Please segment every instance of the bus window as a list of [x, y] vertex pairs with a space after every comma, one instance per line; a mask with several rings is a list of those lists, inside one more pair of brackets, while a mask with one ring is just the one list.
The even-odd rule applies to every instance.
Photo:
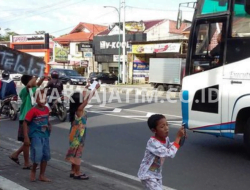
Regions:
[[220, 55], [222, 54], [221, 47], [221, 37], [222, 23], [207, 23], [205, 24], [201, 24], [197, 26], [196, 39], [195, 51], [192, 57], [192, 62], [191, 73], [195, 73], [211, 69], [218, 66], [222, 65], [222, 59], [220, 59]]
[[250, 37], [250, 15], [246, 13], [244, 5], [244, 3], [240, 4], [235, 4], [234, 7], [234, 14], [232, 28], [232, 37]]

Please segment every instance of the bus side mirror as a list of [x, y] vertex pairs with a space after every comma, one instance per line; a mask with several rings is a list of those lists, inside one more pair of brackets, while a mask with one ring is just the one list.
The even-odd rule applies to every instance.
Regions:
[[182, 10], [179, 10], [178, 13], [176, 27], [176, 29], [180, 29], [182, 22]]
[[250, 0], [245, 0], [245, 9], [246, 13], [250, 14]]

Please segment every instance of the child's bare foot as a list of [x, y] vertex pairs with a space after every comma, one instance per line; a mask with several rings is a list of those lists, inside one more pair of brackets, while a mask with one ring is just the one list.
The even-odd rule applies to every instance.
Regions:
[[36, 180], [36, 173], [32, 171], [31, 170], [30, 176], [30, 180], [31, 182], [35, 182]]
[[50, 182], [52, 181], [44, 176], [39, 176], [39, 180], [43, 182]]

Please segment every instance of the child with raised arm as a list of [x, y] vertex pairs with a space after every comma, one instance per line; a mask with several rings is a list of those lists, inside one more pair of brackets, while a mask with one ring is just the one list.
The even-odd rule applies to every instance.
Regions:
[[40, 171], [39, 180], [45, 182], [50, 182], [51, 180], [45, 177], [45, 172], [47, 163], [50, 159], [50, 149], [49, 138], [51, 131], [51, 126], [49, 122], [49, 109], [45, 106], [46, 102], [46, 95], [44, 90], [37, 90], [35, 93], [35, 98], [37, 105], [29, 110], [25, 118], [23, 125], [24, 131], [24, 143], [26, 146], [30, 145], [30, 158], [33, 163], [30, 175], [30, 179], [32, 182], [36, 180], [36, 170], [39, 163], [40, 165]]
[[82, 174], [80, 170], [81, 160], [83, 150], [86, 136], [86, 130], [87, 130], [86, 126], [87, 118], [86, 113], [84, 110], [85, 107], [93, 96], [94, 96], [95, 91], [101, 86], [97, 84], [92, 92], [88, 95], [86, 95], [86, 91], [85, 89], [82, 93], [78, 92], [74, 93], [71, 97], [72, 99], [70, 103], [70, 121], [71, 125], [69, 137], [69, 146], [70, 146], [66, 155], [66, 161], [70, 162], [71, 164], [71, 170], [70, 177], [74, 179], [81, 180], [86, 180], [90, 178], [85, 174]]
[[146, 190], [162, 190], [162, 168], [165, 158], [168, 157], [174, 158], [176, 153], [179, 148], [179, 144], [181, 139], [181, 137], [185, 136], [184, 127], [180, 128], [177, 134], [175, 141], [171, 143], [168, 136], [169, 129], [167, 121], [164, 115], [158, 114], [150, 116], [147, 122], [150, 129], [154, 134], [148, 141], [147, 144], [145, 154], [139, 169], [138, 176], [144, 186]]
[[[18, 136], [18, 141], [24, 142], [23, 125], [24, 120], [27, 113], [33, 106], [32, 103], [32, 93], [34, 93], [38, 87], [42, 84], [45, 78], [46, 77], [42, 77], [37, 83], [37, 77], [35, 77], [28, 75], [24, 75], [21, 77], [21, 81], [22, 83], [25, 87], [20, 91], [19, 96], [22, 101], [22, 103], [20, 109], [19, 123]], [[15, 152], [11, 155], [9, 156], [11, 160], [20, 165], [19, 159], [18, 158], [19, 156], [23, 151], [24, 163], [23, 169], [30, 170], [32, 166], [29, 161], [29, 145], [26, 145], [22, 144], [22, 146]]]

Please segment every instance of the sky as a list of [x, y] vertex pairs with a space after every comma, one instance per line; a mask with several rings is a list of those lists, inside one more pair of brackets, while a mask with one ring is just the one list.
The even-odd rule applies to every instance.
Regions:
[[[52, 0], [54, 1], [48, 0], [0, 0], [0, 22], [1, 34], [5, 34], [5, 29], [8, 28], [19, 34], [33, 34], [37, 31], [45, 31], [57, 37], [68, 33], [80, 22], [93, 23], [103, 25], [110, 25], [119, 20], [118, 13], [114, 8], [104, 8], [104, 6], [113, 6], [118, 8], [121, 0]], [[179, 3], [190, 2], [190, 0], [125, 0], [126, 6], [125, 17], [125, 21], [138, 21], [143, 20], [166, 19], [176, 20], [179, 6]], [[193, 13], [193, 9], [182, 8], [183, 12], [183, 19], [192, 20]], [[121, 22], [123, 19], [123, 13], [121, 10]]]

